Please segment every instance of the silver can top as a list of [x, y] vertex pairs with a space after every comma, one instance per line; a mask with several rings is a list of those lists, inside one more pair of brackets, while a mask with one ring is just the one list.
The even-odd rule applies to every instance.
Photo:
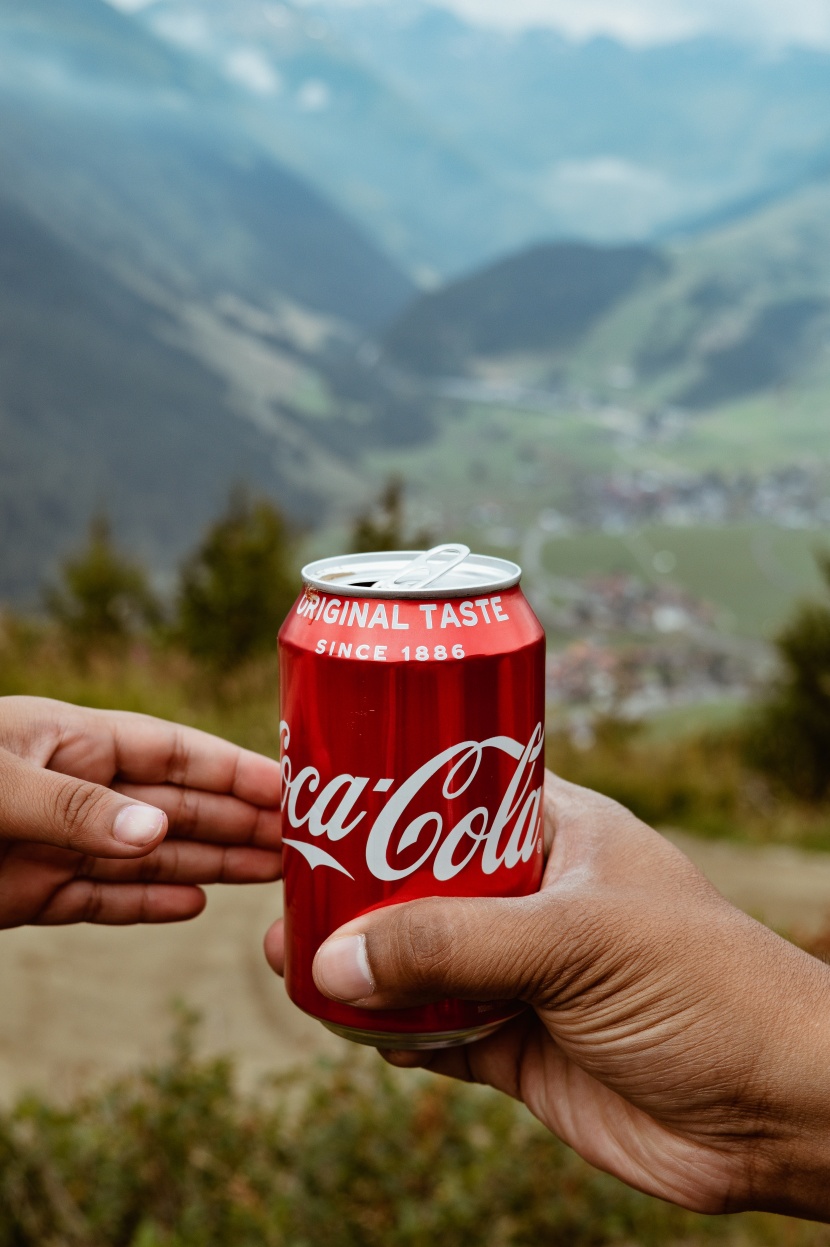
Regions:
[[425, 551], [387, 551], [337, 556], [316, 560], [302, 568], [302, 578], [307, 585], [321, 591], [349, 596], [385, 598], [433, 598], [437, 596], [466, 596], [474, 592], [487, 593], [510, 588], [520, 582], [521, 568], [513, 562], [492, 556], [475, 554], [464, 544], [446, 543]]

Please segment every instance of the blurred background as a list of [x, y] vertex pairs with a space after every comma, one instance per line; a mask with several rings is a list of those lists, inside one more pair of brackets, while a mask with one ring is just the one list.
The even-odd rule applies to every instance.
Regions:
[[[181, 718], [272, 754], [277, 748], [274, 630], [293, 599], [302, 562], [327, 553], [457, 540], [522, 563], [525, 589], [548, 632], [549, 761], [566, 775], [616, 796], [675, 839], [734, 901], [820, 955], [830, 949], [830, 178], [830, 7], [814, 0], [294, 0], [0, 0], [0, 693], [27, 692]], [[259, 937], [279, 905], [278, 889], [225, 890], [194, 927], [172, 931], [22, 931], [3, 934], [0, 988], [0, 1191], [13, 1209], [0, 1244], [111, 1242], [136, 1247], [242, 1242], [423, 1243], [826, 1243], [826, 1231], [763, 1218], [687, 1219], [597, 1178], [537, 1137], [523, 1119], [453, 1094], [377, 1073], [287, 1005], [260, 957]], [[248, 1169], [243, 1096], [265, 1074], [316, 1055], [335, 1063], [303, 1075], [312, 1102], [334, 1115], [314, 1135], [314, 1112]], [[75, 1104], [68, 1129], [111, 1150], [116, 1135], [169, 1158], [168, 1175], [110, 1193], [99, 1211], [95, 1183], [63, 1170], [67, 1146], [50, 1104]], [[79, 1094], [164, 1055], [174, 997], [201, 1013], [201, 1028], [180, 1022], [172, 1063], [121, 1090], [124, 1118]], [[193, 1132], [235, 1137], [240, 1152], [197, 1162], [169, 1122], [193, 1120]], [[540, 1176], [498, 1169], [508, 1152], [534, 1149], [563, 1179], [555, 1199]], [[374, 1133], [412, 1172], [393, 1181], [367, 1143]], [[435, 1187], [451, 1135], [462, 1194]], [[162, 1124], [138, 1140], [126, 1125], [153, 1104]], [[231, 1052], [243, 1090], [206, 1063]], [[355, 1196], [349, 1168], [357, 1155], [373, 1179]], [[275, 1167], [284, 1175], [280, 1212], [266, 1194]], [[259, 1132], [277, 1139], [283, 1100]]]

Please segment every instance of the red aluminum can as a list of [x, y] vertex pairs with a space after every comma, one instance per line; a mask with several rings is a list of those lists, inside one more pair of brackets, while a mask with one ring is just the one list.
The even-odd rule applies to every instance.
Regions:
[[517, 1002], [445, 1000], [421, 1007], [369, 1012], [329, 1000], [318, 992], [312, 978], [312, 960], [321, 943], [344, 922], [376, 907], [434, 895], [523, 896], [539, 889], [543, 865], [542, 802], [544, 763], [544, 632], [518, 586], [521, 568], [505, 560], [471, 554], [466, 546], [444, 545], [427, 552], [386, 552], [321, 559], [303, 568], [304, 589], [279, 632], [287, 991], [292, 1001], [336, 1033], [365, 1044], [409, 1049], [447, 1047], [481, 1038], [521, 1010]]

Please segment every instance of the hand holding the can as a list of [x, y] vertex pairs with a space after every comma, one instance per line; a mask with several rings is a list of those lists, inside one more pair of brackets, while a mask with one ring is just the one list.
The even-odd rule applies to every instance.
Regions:
[[[540, 1120], [588, 1161], [646, 1192], [704, 1213], [759, 1208], [830, 1219], [826, 1177], [830, 1147], [830, 969], [729, 905], [679, 850], [614, 802], [548, 775], [545, 819], [554, 839], [541, 892], [523, 898], [432, 898], [375, 910], [342, 926], [318, 951], [313, 971], [319, 991], [367, 1010], [410, 1006], [448, 996], [477, 1000], [520, 998], [531, 1007], [492, 1036], [467, 1046], [433, 1053], [389, 1052], [392, 1064], [427, 1066], [436, 1072], [492, 1086], [523, 1101]], [[281, 968], [281, 931], [276, 927], [266, 943], [272, 966]]]
[[0, 697], [0, 928], [31, 924], [167, 922], [195, 917], [206, 904], [200, 884], [262, 882], [280, 877], [279, 770], [276, 762], [199, 731], [139, 714], [87, 709], [41, 698]]

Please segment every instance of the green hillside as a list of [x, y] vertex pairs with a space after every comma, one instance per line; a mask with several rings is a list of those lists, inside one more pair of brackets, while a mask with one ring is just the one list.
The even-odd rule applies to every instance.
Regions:
[[[115, 519], [119, 538], [144, 557], [156, 572], [166, 572], [221, 508], [230, 483], [240, 479], [273, 494], [296, 515], [308, 519], [319, 500], [297, 463], [314, 458], [319, 489], [347, 490], [351, 479], [347, 465], [323, 452], [284, 407], [274, 406], [270, 427], [245, 417], [242, 392], [235, 398], [221, 377], [219, 360], [201, 359], [181, 344], [182, 328], [174, 315], [120, 283], [0, 197], [0, 599], [36, 602], [43, 580], [80, 538], [92, 511], [104, 507]], [[213, 350], [229, 349], [230, 332], [216, 324]], [[290, 394], [291, 373], [286, 370], [285, 389]]]
[[653, 251], [552, 243], [510, 257], [420, 298], [404, 312], [385, 337], [389, 355], [404, 367], [521, 383], [568, 402], [581, 393], [594, 402], [614, 402], [644, 413], [670, 405], [698, 412], [787, 386], [812, 387], [830, 378], [830, 180], [820, 179], [740, 220]]
[[106, 507], [118, 533], [161, 578], [217, 511], [232, 483], [242, 479], [277, 498], [296, 520], [306, 523], [337, 499], [362, 497], [355, 459], [366, 442], [401, 442], [400, 418], [383, 386], [365, 384], [354, 353], [365, 332], [404, 304], [412, 285], [362, 231], [256, 142], [238, 119], [234, 89], [100, 0], [0, 2], [0, 296], [0, 598], [31, 601], [61, 555], [79, 541], [91, 512]]
[[[785, 623], [797, 599], [822, 596], [823, 583], [814, 556], [823, 545], [830, 547], [830, 541], [813, 532], [793, 531], [757, 524], [684, 529], [650, 525], [629, 534], [615, 536], [599, 533], [586, 533], [549, 541], [544, 548], [544, 568], [555, 575], [570, 577], [624, 572], [658, 583], [668, 579], [683, 585], [687, 591], [715, 608], [715, 622], [721, 630], [748, 637], [768, 638]], [[655, 566], [672, 568], [668, 574], [657, 571]]]
[[612, 392], [608, 379], [621, 364], [631, 369], [631, 391], [640, 402], [670, 402], [696, 409], [709, 408], [735, 398], [795, 382], [801, 387], [826, 378], [829, 360], [826, 350], [830, 277], [830, 181], [820, 180], [750, 215], [708, 233], [683, 240], [663, 249], [670, 268], [664, 279], [617, 308], [581, 345], [572, 362], [571, 379], [594, 384], [604, 394]]
[[423, 374], [451, 374], [465, 371], [466, 365], [475, 359], [520, 353], [526, 357], [549, 352], [557, 357], [570, 351], [605, 315], [641, 285], [665, 272], [667, 266], [659, 252], [643, 246], [597, 248], [587, 244], [574, 242], [537, 245], [414, 301], [383, 338], [386, 351], [397, 364]]

